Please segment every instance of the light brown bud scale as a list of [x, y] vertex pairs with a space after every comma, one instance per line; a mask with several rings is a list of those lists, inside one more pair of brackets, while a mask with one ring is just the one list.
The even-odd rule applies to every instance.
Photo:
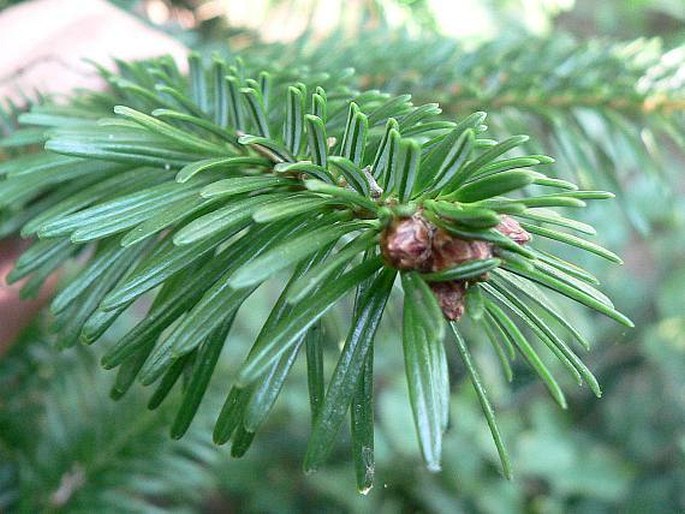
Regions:
[[427, 220], [421, 216], [416, 215], [408, 218], [401, 218], [393, 220], [390, 225], [383, 233], [381, 237], [381, 248], [383, 256], [390, 265], [401, 270], [423, 269], [431, 254], [431, 249], [433, 234], [433, 230]]
[[[451, 234], [446, 230], [436, 227], [419, 213], [409, 217], [394, 219], [381, 235], [381, 251], [384, 258], [389, 265], [401, 270], [413, 270], [421, 272], [438, 272], [471, 261], [492, 258], [494, 249], [493, 244], [485, 241], [461, 239]], [[471, 282], [487, 280], [487, 274], [474, 279], [431, 283], [430, 287], [437, 299], [444, 315], [450, 320], [458, 320], [464, 313], [466, 292]], [[504, 214], [495, 229], [518, 244], [527, 244], [531, 239], [530, 234], [522, 228], [516, 220]]]

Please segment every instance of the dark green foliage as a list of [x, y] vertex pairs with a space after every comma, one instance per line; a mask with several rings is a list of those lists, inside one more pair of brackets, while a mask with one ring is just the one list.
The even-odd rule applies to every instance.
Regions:
[[[189, 428], [241, 306], [264, 281], [294, 272], [236, 376], [214, 430], [215, 442], [231, 442], [231, 454], [243, 456], [270, 410], [303, 345], [307, 350], [313, 427], [304, 467], [313, 471], [330, 452], [348, 410], [352, 409], [353, 445], [359, 490], [369, 490], [373, 474], [372, 401], [373, 341], [398, 272], [388, 260], [386, 237], [394, 222], [418, 216], [461, 243], [485, 242], [491, 256], [444, 270], [401, 269], [404, 296], [403, 347], [412, 410], [424, 458], [430, 470], [439, 469], [443, 434], [448, 424], [450, 388], [445, 350], [443, 313], [430, 284], [466, 279], [468, 316], [487, 330], [506, 364], [516, 347], [545, 381], [556, 400], [565, 407], [564, 396], [533, 345], [543, 343], [579, 383], [584, 382], [599, 396], [597, 380], [565, 341], [578, 332], [536, 300], [542, 297], [538, 284], [631, 327], [584, 269], [570, 270], [555, 256], [516, 241], [497, 228], [511, 215], [530, 233], [618, 263], [618, 257], [596, 244], [557, 228], [593, 230], [549, 209], [610, 197], [606, 192], [584, 191], [542, 172], [552, 159], [523, 152], [527, 136], [513, 136], [499, 143], [485, 136], [485, 113], [476, 113], [455, 122], [441, 117], [435, 104], [413, 106], [408, 95], [395, 97], [376, 91], [357, 92], [346, 85], [346, 77], [275, 71], [255, 74], [239, 61], [234, 66], [217, 59], [206, 69], [198, 56], [191, 57], [189, 81], [181, 78], [168, 59], [125, 66], [121, 76], [107, 75], [113, 91], [109, 96], [78, 97], [70, 107], [39, 106], [21, 118], [26, 125], [45, 128], [45, 151], [0, 163], [0, 206], [10, 215], [40, 205], [35, 218], [23, 221], [23, 232], [39, 238], [18, 263], [13, 278], [29, 275], [40, 280], [79, 252], [92, 260], [55, 299], [53, 309], [66, 344], [97, 341], [118, 316], [147, 293], [158, 289], [147, 316], [114, 343], [103, 356], [103, 365], [120, 370], [113, 396], [122, 396], [136, 377], [144, 385], [158, 384], [150, 405], [156, 409], [178, 381], [185, 391], [171, 434], [179, 438]], [[349, 332], [327, 386], [314, 331], [327, 312], [352, 293], [356, 297]], [[508, 475], [509, 466], [491, 406], [466, 345], [457, 332], [459, 352], [467, 366]]]
[[[97, 367], [93, 353], [83, 348], [61, 353], [40, 341], [19, 346], [13, 354], [4, 357], [1, 366], [0, 453], [2, 457], [0, 465], [0, 508], [4, 512], [55, 512], [86, 513], [94, 511], [138, 513], [161, 512], [188, 512], [188, 503], [200, 503], [209, 492], [212, 465], [219, 459], [209, 440], [197, 431], [182, 441], [169, 441], [168, 425], [173, 418], [173, 406], [169, 405], [154, 413], [146, 411], [142, 395], [134, 393], [116, 404], [108, 398], [109, 379]], [[6, 494], [13, 480], [17, 480], [21, 494], [15, 496]]]

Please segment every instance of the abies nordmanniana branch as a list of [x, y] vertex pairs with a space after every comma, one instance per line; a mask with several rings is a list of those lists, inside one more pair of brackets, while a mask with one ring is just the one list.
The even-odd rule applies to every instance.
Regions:
[[[264, 282], [276, 276], [290, 277], [245, 359], [216, 422], [214, 438], [219, 445], [230, 441], [233, 456], [243, 455], [271, 409], [299, 352], [306, 355], [313, 421], [305, 468], [311, 471], [324, 462], [349, 411], [359, 490], [368, 490], [373, 480], [373, 340], [395, 283], [404, 295], [402, 341], [410, 399], [423, 458], [431, 470], [439, 469], [442, 435], [447, 426], [450, 388], [444, 344], [446, 327], [475, 387], [507, 474], [511, 473], [506, 451], [459, 320], [469, 316], [488, 336], [509, 379], [512, 361], [518, 353], [539, 375], [556, 401], [565, 408], [565, 395], [539, 355], [543, 347], [559, 360], [571, 376], [600, 396], [597, 381], [569, 344], [587, 348], [588, 342], [545, 296], [545, 289], [564, 296], [631, 327], [630, 323], [596, 287], [599, 281], [584, 269], [536, 247], [536, 239], [549, 239], [619, 263], [616, 255], [576, 234], [594, 235], [592, 227], [554, 211], [559, 207], [582, 208], [586, 201], [611, 197], [607, 192], [578, 190], [574, 184], [544, 174], [553, 159], [515, 151], [528, 138], [516, 135], [500, 142], [487, 138], [484, 112], [453, 121], [442, 118], [437, 104], [413, 105], [408, 95], [393, 97], [376, 91], [356, 92], [345, 85], [348, 78], [294, 70], [254, 75], [240, 62], [232, 66], [216, 58], [207, 68], [193, 55], [188, 79], [182, 76], [170, 59], [121, 66], [121, 76], [104, 72], [112, 92], [83, 94], [66, 106], [42, 104], [19, 118], [25, 127], [4, 140], [3, 146], [15, 151], [45, 143], [45, 151], [25, 151], [0, 165], [0, 218], [3, 236], [19, 231], [34, 242], [17, 263], [10, 280], [28, 279], [23, 292], [34, 295], [44, 280], [66, 262], [78, 256], [83, 268], [54, 298], [51, 308], [63, 344], [94, 343], [139, 297], [156, 290], [149, 313], [105, 351], [101, 364], [119, 370], [112, 394], [120, 398], [135, 380], [155, 387], [149, 406], [158, 407], [183, 374], [183, 396], [171, 433], [181, 438], [193, 419], [242, 303]], [[320, 320], [348, 294], [354, 298], [348, 334], [334, 370], [324, 370]]]

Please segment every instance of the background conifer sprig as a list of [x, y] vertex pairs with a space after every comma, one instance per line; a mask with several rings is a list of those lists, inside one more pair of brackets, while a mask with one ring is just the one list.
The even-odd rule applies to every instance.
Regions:
[[[18, 383], [32, 394], [6, 395], [0, 415], [0, 426], [3, 437], [3, 451], [7, 457], [0, 465], [0, 503], [5, 511], [87, 512], [95, 508], [105, 511], [146, 512], [187, 512], [187, 503], [203, 501], [211, 492], [207, 484], [211, 479], [211, 470], [218, 460], [210, 441], [202, 437], [202, 431], [210, 428], [206, 418], [198, 423], [197, 431], [180, 441], [169, 441], [166, 434], [175, 409], [171, 403], [154, 412], [147, 412], [141, 395], [132, 394], [117, 405], [108, 398], [110, 380], [99, 371], [93, 355], [84, 348], [75, 348], [69, 352], [59, 352], [42, 341], [3, 359], [0, 368], [4, 372], [1, 384], [4, 390], [16, 392]], [[22, 490], [21, 494], [11, 494], [15, 487]], [[112, 483], [120, 484], [115, 490], [110, 489]]]
[[[33, 295], [48, 275], [77, 255], [86, 263], [54, 298], [51, 308], [64, 345], [96, 342], [120, 315], [148, 293], [156, 293], [146, 316], [104, 352], [102, 366], [119, 371], [111, 395], [121, 398], [136, 380], [154, 387], [149, 406], [159, 407], [177, 382], [182, 382], [182, 399], [171, 428], [172, 437], [182, 437], [194, 418], [241, 306], [262, 283], [275, 277], [290, 277], [237, 375], [215, 426], [214, 439], [219, 443], [231, 442], [231, 454], [243, 456], [270, 411], [299, 352], [306, 353], [313, 422], [304, 468], [315, 470], [325, 459], [350, 408], [354, 459], [360, 491], [371, 488], [373, 473], [373, 341], [398, 274], [404, 295], [403, 343], [410, 399], [422, 452], [429, 469], [440, 468], [441, 439], [448, 422], [449, 381], [443, 340], [448, 317], [458, 352], [474, 385], [501, 458], [505, 474], [510, 475], [508, 457], [479, 373], [456, 321], [464, 312], [488, 334], [508, 379], [517, 353], [538, 373], [558, 403], [565, 408], [564, 394], [539, 353], [543, 347], [562, 362], [570, 375], [600, 395], [598, 383], [568, 342], [585, 349], [587, 342], [545, 296], [542, 289], [567, 297], [627, 325], [632, 325], [596, 287], [599, 281], [586, 271], [538, 247], [537, 239], [548, 239], [620, 263], [618, 256], [577, 234], [594, 235], [594, 229], [554, 209], [584, 207], [587, 200], [610, 198], [609, 192], [579, 190], [574, 184], [544, 174], [553, 159], [520, 150], [527, 136], [512, 136], [500, 142], [486, 137], [485, 114], [477, 112], [454, 122], [443, 117], [437, 104], [412, 105], [410, 97], [350, 89], [350, 75], [311, 74], [305, 70], [256, 73], [239, 61], [231, 66], [217, 57], [206, 67], [197, 56], [191, 56], [189, 78], [183, 77], [170, 59], [121, 66], [120, 76], [104, 72], [112, 93], [84, 95], [68, 106], [40, 105], [19, 118], [26, 126], [4, 142], [9, 148], [45, 143], [46, 151], [22, 155], [0, 165], [0, 198], [4, 236], [20, 228], [23, 236], [38, 238], [17, 263], [10, 280], [30, 277], [23, 293]], [[348, 295], [355, 297], [348, 334], [334, 370], [323, 370], [320, 320], [328, 311]]]

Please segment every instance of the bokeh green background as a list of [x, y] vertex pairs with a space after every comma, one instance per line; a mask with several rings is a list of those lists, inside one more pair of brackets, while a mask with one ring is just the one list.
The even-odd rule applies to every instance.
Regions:
[[[604, 203], [588, 211], [588, 220], [597, 227], [601, 240], [626, 258], [622, 269], [591, 262], [584, 263], [600, 276], [616, 305], [634, 319], [638, 328], [630, 332], [580, 310], [569, 310], [570, 319], [596, 343], [587, 361], [602, 383], [604, 394], [600, 400], [569, 383], [569, 410], [560, 411], [531, 374], [521, 371], [510, 385], [498, 373], [496, 357], [474, 337], [474, 347], [512, 454], [515, 476], [511, 482], [501, 478], [495, 450], [470, 383], [457, 381], [452, 400], [452, 424], [446, 437], [443, 472], [432, 475], [422, 468], [407, 400], [399, 348], [400, 305], [390, 305], [376, 348], [377, 471], [375, 488], [365, 498], [356, 493], [346, 433], [327, 467], [308, 477], [300, 470], [310, 424], [304, 368], [300, 367], [287, 384], [266, 427], [244, 459], [234, 460], [210, 442], [210, 428], [233, 372], [273, 299], [273, 291], [263, 289], [243, 310], [234, 342], [226, 348], [208, 400], [190, 433], [180, 442], [168, 438], [169, 409], [151, 413], [144, 408], [146, 392], [139, 388], [117, 404], [107, 397], [113, 376], [97, 367], [97, 349], [55, 350], [45, 317], [37, 320], [9, 356], [0, 362], [0, 511], [129, 512], [224, 512], [523, 513], [685, 513], [685, 167], [683, 153], [668, 147], [658, 174], [632, 174], [622, 200], [639, 211], [650, 230], [637, 231], [618, 206]], [[551, 37], [568, 32], [580, 39], [661, 37], [668, 47], [685, 44], [685, 7], [681, 0], [575, 0], [489, 0], [478, 3], [479, 21], [468, 22], [473, 10], [464, 2], [461, 12], [470, 34], [451, 33], [468, 44], [516, 33]], [[260, 34], [258, 29], [237, 27], [228, 17], [208, 17], [190, 33], [174, 21], [172, 8], [193, 11], [206, 1], [165, 2], [170, 17], [161, 26], [201, 51]], [[427, 31], [436, 29], [440, 2], [403, 0], [403, 13]], [[142, 1], [123, 0], [116, 3], [144, 18], [151, 14]], [[384, 1], [349, 3], [377, 14]], [[327, 333], [334, 343], [340, 331], [334, 317], [328, 321]], [[271, 2], [276, 13], [287, 1]], [[0, 9], [16, 2], [0, 2]], [[463, 376], [455, 365], [454, 377]]]

